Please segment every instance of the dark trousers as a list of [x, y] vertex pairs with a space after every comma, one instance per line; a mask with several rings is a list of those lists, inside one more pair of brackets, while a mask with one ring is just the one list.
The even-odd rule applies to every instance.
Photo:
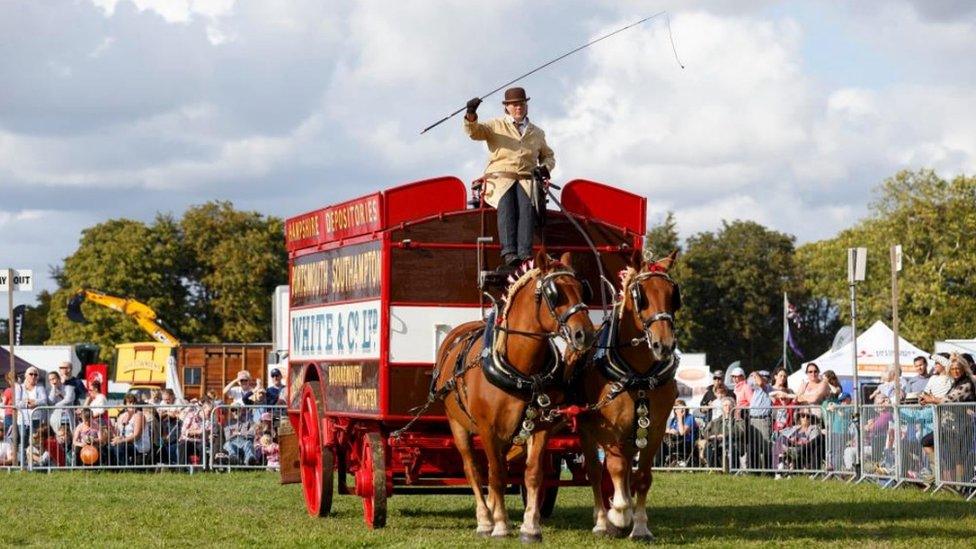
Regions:
[[523, 260], [532, 257], [532, 247], [535, 221], [531, 200], [520, 183], [516, 182], [500, 199], [497, 208], [497, 222], [502, 256], [509, 255], [516, 255]]

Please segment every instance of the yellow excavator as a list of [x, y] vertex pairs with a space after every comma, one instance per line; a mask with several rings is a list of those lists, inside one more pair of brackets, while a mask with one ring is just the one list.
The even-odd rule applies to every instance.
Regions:
[[180, 345], [180, 340], [167, 329], [161, 319], [157, 318], [156, 312], [147, 305], [136, 300], [112, 296], [92, 290], [80, 289], [68, 300], [67, 313], [69, 320], [85, 324], [87, 320], [82, 313], [81, 304], [86, 300], [112, 309], [130, 316], [148, 333], [157, 341], [176, 348]]
[[154, 389], [167, 385], [168, 369], [175, 366], [175, 352], [182, 342], [163, 323], [149, 306], [136, 300], [112, 296], [93, 290], [83, 289], [78, 291], [68, 300], [67, 317], [72, 321], [82, 323], [88, 322], [81, 309], [81, 303], [88, 301], [107, 307], [132, 317], [155, 341], [154, 343], [123, 343], [116, 345], [116, 358], [113, 378], [115, 382], [129, 384], [129, 391], [140, 398]]

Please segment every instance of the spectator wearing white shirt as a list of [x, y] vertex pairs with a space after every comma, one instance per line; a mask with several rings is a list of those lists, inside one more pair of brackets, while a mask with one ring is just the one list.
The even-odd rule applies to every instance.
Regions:
[[[714, 394], [716, 398], [712, 400], [709, 406], [711, 412], [710, 417], [710, 421], [718, 420], [725, 416], [725, 400], [733, 397], [727, 387], [723, 383], [714, 389]], [[733, 401], [733, 409], [734, 407], [734, 399]]]
[[18, 441], [20, 448], [20, 462], [24, 463], [24, 449], [29, 441], [27, 440], [32, 426], [34, 431], [38, 431], [40, 424], [46, 419], [41, 412], [35, 413], [36, 407], [47, 405], [47, 395], [40, 378], [40, 371], [32, 366], [26, 370], [24, 383], [16, 386], [15, 395], [15, 406], [18, 411]]
[[949, 355], [946, 353], [940, 353], [933, 356], [934, 361], [932, 373], [919, 400], [922, 404], [937, 404], [948, 394], [951, 389], [953, 381], [947, 374], [946, 367], [949, 361]]
[[222, 392], [224, 399], [230, 399], [233, 405], [241, 405], [245, 404], [245, 399], [249, 397], [254, 388], [254, 381], [250, 373], [245, 370], [240, 370], [234, 380], [230, 381], [224, 388]]
[[54, 430], [58, 430], [61, 425], [69, 425], [69, 430], [73, 430], [74, 426], [74, 411], [70, 409], [64, 409], [64, 407], [73, 405], [75, 401], [75, 396], [74, 387], [64, 384], [59, 373], [55, 371], [48, 372], [48, 382], [50, 386], [47, 397], [47, 404], [58, 408], [51, 413], [49, 423]]
[[91, 382], [87, 397], [84, 402], [84, 406], [90, 409], [92, 413], [94, 423], [99, 426], [106, 425], [108, 420], [106, 407], [107, 401], [106, 397], [101, 393], [102, 383], [100, 379], [96, 379]]

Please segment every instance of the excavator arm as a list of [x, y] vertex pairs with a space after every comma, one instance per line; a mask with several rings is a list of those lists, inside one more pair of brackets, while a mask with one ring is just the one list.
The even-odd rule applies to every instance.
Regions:
[[83, 289], [78, 291], [69, 299], [67, 307], [67, 315], [70, 321], [83, 323], [88, 322], [81, 310], [81, 304], [86, 300], [112, 309], [130, 316], [148, 333], [157, 341], [175, 347], [180, 345], [179, 339], [163, 326], [161, 320], [157, 318], [156, 312], [148, 306], [136, 300], [117, 297], [91, 290]]

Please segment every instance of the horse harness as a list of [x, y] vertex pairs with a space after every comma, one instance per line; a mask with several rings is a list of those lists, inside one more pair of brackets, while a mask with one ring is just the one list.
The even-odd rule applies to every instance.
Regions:
[[[556, 311], [559, 294], [555, 281], [557, 277], [568, 276], [578, 280], [575, 273], [569, 270], [556, 270], [538, 278], [535, 285], [534, 294], [536, 303], [544, 302], [558, 326], [554, 332], [531, 332], [513, 329], [503, 325], [507, 319], [501, 317], [496, 302], [483, 327], [479, 327], [453, 342], [451, 349], [462, 343], [463, 348], [456, 358], [452, 377], [439, 389], [435, 389], [440, 373], [438, 369], [433, 370], [427, 402], [423, 405], [412, 410], [416, 415], [405, 427], [392, 434], [397, 437], [408, 429], [432, 404], [453, 392], [459, 407], [472, 423], [477, 424], [464, 403], [466, 392], [463, 377], [468, 370], [481, 366], [486, 379], [494, 386], [525, 399], [528, 403], [519, 423], [518, 433], [512, 437], [513, 444], [524, 444], [536, 427], [535, 421], [552, 422], [556, 416], [550, 408], [553, 403], [545, 391], [560, 384], [565, 365], [554, 339], [563, 338], [569, 345], [574, 346], [567, 322], [573, 315], [589, 310], [584, 300], [571, 306], [560, 315]], [[496, 343], [497, 332], [547, 339], [548, 345], [546, 364], [538, 375], [525, 375], [509, 362]], [[484, 342], [479, 360], [465, 361], [477, 339], [483, 337]]]
[[[681, 359], [674, 353], [665, 361], [656, 361], [647, 372], [641, 373], [631, 366], [618, 350], [621, 346], [616, 342], [621, 314], [612, 316], [599, 330], [598, 341], [592, 362], [598, 370], [610, 383], [610, 391], [602, 400], [590, 408], [594, 410], [607, 405], [624, 392], [636, 391], [635, 406], [635, 445], [641, 449], [646, 447], [650, 423], [648, 392], [654, 389], [665, 385], [674, 379]], [[674, 315], [665, 311], [657, 312], [647, 317], [642, 317], [641, 310], [648, 305], [639, 283], [649, 278], [662, 277], [674, 286], [675, 310], [681, 307], [680, 288], [664, 271], [648, 271], [635, 276], [626, 289], [633, 303], [634, 315], [643, 332], [643, 336], [630, 341], [627, 346], [635, 346], [645, 343], [650, 348], [651, 341], [650, 328], [656, 322], [668, 322], [674, 328]], [[620, 308], [625, 305], [621, 301]]]

